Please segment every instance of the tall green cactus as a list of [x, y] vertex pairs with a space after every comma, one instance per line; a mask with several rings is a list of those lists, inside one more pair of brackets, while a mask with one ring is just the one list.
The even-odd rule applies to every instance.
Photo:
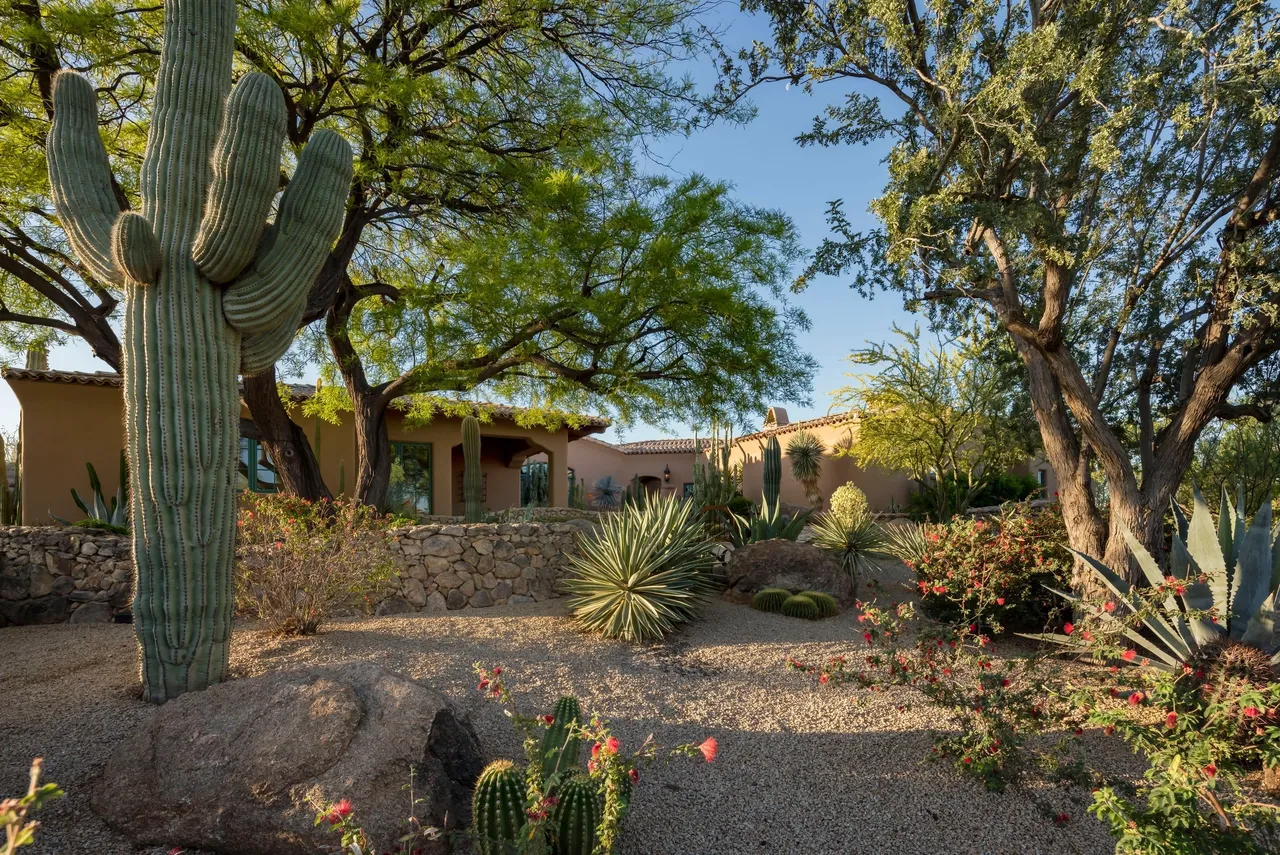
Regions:
[[53, 121], [47, 144], [51, 192], [72, 248], [95, 277], [124, 288], [123, 377], [135, 564], [134, 624], [142, 651], [143, 696], [156, 703], [222, 680], [226, 673], [232, 614], [232, 570], [240, 409], [236, 374], [253, 375], [267, 370], [292, 342], [309, 288], [339, 232], [352, 173], [350, 148], [340, 136], [326, 129], [314, 132], [278, 205], [274, 224], [265, 222], [280, 185], [280, 158], [287, 125], [283, 94], [268, 75], [251, 73], [231, 87], [236, 17], [235, 0], [166, 0], [164, 37], [147, 146], [140, 175], [141, 211], [121, 210], [99, 130], [95, 89], [84, 76], [62, 71], [53, 85]]
[[8, 480], [8, 457], [3, 436], [0, 434], [0, 525], [16, 525], [20, 524], [17, 495], [19, 485], [15, 483], [15, 488], [10, 488]]
[[597, 831], [600, 820], [600, 798], [595, 785], [588, 779], [579, 775], [568, 780], [558, 791], [558, 803], [552, 818], [553, 848], [554, 855], [591, 855], [596, 851]]
[[762, 458], [763, 474], [763, 493], [765, 503], [771, 506], [776, 506], [779, 501], [782, 472], [781, 456], [781, 448], [776, 435], [771, 435], [765, 445]]
[[489, 764], [482, 772], [475, 785], [472, 808], [472, 842], [476, 855], [513, 855], [517, 851], [516, 840], [525, 821], [524, 777], [510, 760], [498, 760]]
[[580, 707], [577, 699], [571, 696], [564, 696], [559, 699], [553, 711], [553, 718], [544, 735], [540, 750], [543, 780], [547, 781], [557, 774], [570, 772], [577, 767], [581, 741], [573, 729], [580, 720]]
[[482, 503], [483, 479], [480, 461], [481, 449], [479, 420], [472, 416], [465, 416], [461, 423], [464, 470], [463, 475], [463, 493], [465, 505], [465, 520], [469, 523], [478, 523], [482, 521]]

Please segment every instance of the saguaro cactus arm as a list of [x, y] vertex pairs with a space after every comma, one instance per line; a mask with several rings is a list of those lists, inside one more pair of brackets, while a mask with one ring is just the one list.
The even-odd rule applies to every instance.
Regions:
[[111, 174], [106, 151], [99, 134], [95, 92], [90, 82], [75, 72], [63, 71], [55, 78], [53, 88], [53, 118], [47, 146], [51, 193], [72, 247], [79, 258], [97, 277], [107, 282], [120, 283], [123, 278], [112, 257], [112, 231], [121, 209], [111, 186]]

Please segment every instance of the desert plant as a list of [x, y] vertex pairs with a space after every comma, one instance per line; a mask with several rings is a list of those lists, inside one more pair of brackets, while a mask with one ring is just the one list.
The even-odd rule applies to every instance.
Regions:
[[99, 133], [96, 89], [88, 79], [70, 71], [59, 72], [52, 86], [52, 122], [47, 144], [50, 192], [72, 248], [92, 276], [123, 290], [125, 302], [121, 336], [128, 463], [133, 482], [134, 623], [141, 650], [143, 696], [155, 703], [221, 681], [227, 670], [233, 611], [231, 604], [240, 408], [236, 375], [258, 375], [269, 369], [293, 342], [309, 290], [340, 229], [352, 174], [350, 147], [336, 132], [317, 130], [303, 150], [269, 228], [266, 220], [280, 187], [280, 158], [287, 125], [285, 98], [268, 74], [246, 73], [231, 87], [236, 28], [235, 0], [167, 2], [146, 154], [139, 170], [141, 209], [124, 210]]
[[[718, 536], [724, 532], [730, 513], [742, 513], [733, 507], [741, 488], [741, 466], [730, 464], [733, 442], [732, 430], [726, 427], [723, 431], [713, 422], [711, 435], [704, 446], [695, 434], [695, 461], [693, 469], [693, 499], [711, 535]], [[705, 447], [706, 461], [702, 462], [702, 451]]]
[[913, 569], [925, 560], [929, 551], [928, 529], [926, 525], [907, 522], [900, 522], [895, 524], [885, 525], [883, 529], [885, 536], [884, 549], [885, 553], [905, 563], [908, 567]]
[[780, 613], [786, 616], [812, 620], [817, 620], [820, 614], [819, 606], [809, 597], [802, 595], [794, 595], [787, 598], [781, 605]]
[[733, 526], [729, 531], [730, 538], [736, 547], [765, 540], [774, 539], [796, 540], [803, 531], [812, 512], [807, 510], [788, 516], [782, 515], [780, 503], [771, 504], [766, 501], [761, 506], [759, 513], [749, 518], [745, 518], [735, 515], [731, 519]]
[[[125, 452], [121, 450], [119, 462], [119, 486], [115, 496], [108, 501], [103, 494], [100, 480], [92, 463], [86, 462], [91, 490], [91, 504], [84, 501], [73, 487], [70, 491], [74, 502], [87, 519], [101, 522], [113, 527], [126, 528], [129, 520], [128, 483], [128, 470]], [[55, 517], [62, 523], [68, 522]]]
[[823, 501], [818, 486], [821, 474], [823, 457], [826, 452], [826, 447], [817, 437], [807, 431], [801, 430], [787, 443], [786, 454], [791, 464], [792, 474], [803, 487], [807, 498], [812, 506], [819, 507]]
[[790, 591], [780, 588], [765, 588], [756, 593], [752, 598], [751, 607], [757, 610], [772, 613], [780, 612], [783, 604], [791, 595]]
[[33, 843], [35, 833], [41, 823], [28, 820], [28, 816], [42, 807], [49, 801], [62, 797], [65, 793], [54, 783], [39, 784], [42, 771], [42, 758], [35, 758], [30, 766], [28, 789], [23, 797], [0, 800], [0, 826], [5, 832], [5, 840], [0, 847], [0, 855], [15, 855], [18, 848]]
[[782, 469], [781, 464], [781, 449], [776, 435], [770, 435], [764, 446], [762, 454], [762, 474], [764, 505], [777, 506], [780, 502], [780, 493]]
[[264, 621], [278, 634], [312, 634], [332, 614], [371, 605], [373, 596], [390, 588], [395, 565], [386, 519], [377, 515], [371, 507], [343, 499], [313, 503], [293, 496], [247, 493], [241, 497], [235, 599], [240, 609]]
[[637, 473], [633, 475], [631, 482], [623, 491], [620, 505], [625, 508], [630, 507], [643, 508], [650, 500], [650, 495]]
[[[1093, 633], [1135, 644], [1152, 667], [1177, 673], [1195, 661], [1203, 668], [1214, 667], [1205, 657], [1230, 654], [1238, 644], [1263, 650], [1272, 665], [1280, 663], [1275, 630], [1280, 582], [1280, 526], [1272, 531], [1270, 496], [1266, 498], [1249, 526], [1241, 509], [1233, 506], [1224, 488], [1216, 530], [1208, 504], [1198, 489], [1193, 490], [1194, 509], [1190, 521], [1174, 502], [1173, 509], [1175, 524], [1168, 573], [1162, 572], [1153, 558], [1131, 534], [1125, 538], [1151, 589], [1144, 595], [1098, 560], [1076, 552], [1108, 588], [1116, 602], [1091, 602], [1057, 589], [1053, 592], [1072, 604]], [[1080, 652], [1097, 652], [1083, 634], [1074, 637], [1069, 633], [1032, 635]]]
[[597, 830], [600, 820], [602, 800], [595, 785], [589, 779], [582, 776], [574, 776], [557, 789], [557, 802], [552, 817], [552, 829], [553, 851], [556, 855], [592, 855], [596, 852]]
[[756, 506], [751, 500], [741, 495], [736, 495], [729, 501], [727, 506], [729, 511], [737, 516], [748, 517], [756, 513]]
[[481, 523], [483, 513], [481, 504], [483, 485], [483, 478], [480, 459], [481, 449], [479, 420], [474, 416], [469, 415], [463, 418], [461, 426], [463, 457], [463, 493], [465, 508], [465, 520], [469, 523]]
[[813, 590], [800, 592], [800, 596], [804, 596], [814, 602], [818, 609], [820, 618], [826, 618], [833, 617], [839, 613], [839, 605], [836, 599], [831, 595], [825, 592]]
[[868, 514], [846, 516], [838, 515], [834, 510], [819, 515], [813, 525], [813, 545], [833, 553], [843, 569], [851, 575], [856, 581], [873, 562], [875, 558], [884, 555], [886, 538], [883, 528]]
[[8, 478], [8, 455], [3, 435], [0, 435], [0, 525], [19, 525], [22, 519], [21, 506], [21, 432], [19, 427], [19, 438], [16, 446], [14, 460], [14, 484], [10, 486]]
[[[543, 462], [532, 462], [526, 464], [521, 470], [521, 495], [520, 499], [522, 507], [546, 507], [549, 497], [548, 464]], [[571, 507], [573, 498], [571, 495]]]
[[829, 500], [828, 513], [842, 520], [854, 520], [869, 516], [871, 511], [864, 492], [851, 481], [839, 487], [833, 492]]
[[587, 500], [585, 486], [584, 482], [578, 481], [573, 486], [570, 492], [570, 507], [579, 510], [587, 510]]
[[540, 753], [542, 760], [542, 778], [544, 782], [551, 781], [556, 775], [566, 773], [577, 768], [578, 764], [580, 742], [574, 730], [579, 726], [581, 715], [579, 702], [572, 695], [559, 698], [554, 708], [551, 721], [548, 725], [541, 744]]
[[572, 574], [563, 584], [570, 597], [569, 607], [580, 625], [608, 637], [637, 642], [661, 638], [681, 623], [693, 619], [710, 590], [708, 572], [713, 562], [711, 548], [694, 516], [694, 507], [673, 497], [655, 498], [640, 506], [627, 504], [621, 511], [602, 520], [600, 525], [581, 539], [579, 553], [571, 558]]
[[525, 824], [524, 776], [510, 760], [500, 759], [492, 762], [483, 770], [475, 785], [472, 806], [472, 841], [476, 855], [510, 855], [518, 851], [517, 838]]

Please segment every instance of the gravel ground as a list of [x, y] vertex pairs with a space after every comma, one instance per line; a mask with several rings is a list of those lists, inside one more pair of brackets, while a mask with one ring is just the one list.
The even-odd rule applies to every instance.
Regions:
[[[625, 746], [635, 746], [650, 732], [665, 746], [717, 737], [720, 753], [713, 765], [682, 758], [644, 773], [623, 838], [622, 855], [742, 855], [746, 853], [972, 853], [976, 855], [1026, 855], [1113, 852], [1113, 845], [1101, 826], [1083, 812], [1089, 792], [1064, 785], [1040, 785], [1033, 793], [989, 793], [944, 766], [920, 762], [929, 749], [930, 708], [906, 689], [874, 694], [845, 689], [815, 691], [807, 680], [782, 667], [787, 655], [812, 659], [850, 651], [862, 636], [853, 613], [813, 624], [716, 602], [703, 620], [656, 646], [638, 648], [585, 636], [571, 627], [559, 602], [467, 612], [337, 621], [315, 638], [276, 640], [248, 626], [238, 627], [232, 659], [236, 677], [307, 664], [369, 660], [412, 675], [446, 692], [469, 712], [490, 755], [519, 757], [520, 743], [497, 705], [478, 697], [471, 663], [503, 664], [523, 710], [542, 711], [564, 692], [579, 695], [585, 708], [608, 718]], [[42, 813], [44, 823], [32, 854], [140, 855], [89, 811], [87, 793], [110, 752], [148, 713], [141, 702], [130, 626], [57, 626], [0, 629], [0, 793], [14, 794], [23, 787], [30, 757], [45, 756], [47, 775], [70, 793]], [[1119, 742], [1091, 733], [1085, 736], [1091, 760], [1112, 767], [1133, 765]], [[1061, 811], [1072, 821], [1060, 829], [1048, 818]]]

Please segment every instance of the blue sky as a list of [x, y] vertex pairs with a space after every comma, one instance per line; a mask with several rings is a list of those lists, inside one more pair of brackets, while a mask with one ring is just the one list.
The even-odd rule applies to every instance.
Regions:
[[[779, 209], [792, 217], [805, 248], [812, 249], [828, 234], [824, 210], [832, 199], [844, 198], [846, 211], [855, 227], [866, 228], [873, 224], [866, 205], [881, 191], [886, 181], [885, 148], [800, 148], [794, 139], [838, 92], [829, 85], [811, 96], [799, 88], [775, 84], [755, 90], [756, 119], [747, 126], [717, 125], [686, 139], [659, 140], [654, 146], [653, 171], [667, 169], [681, 175], [698, 172], [713, 179], [733, 182], [737, 196], [748, 204]], [[829, 392], [846, 384], [847, 354], [869, 340], [885, 340], [894, 321], [902, 323], [908, 318], [897, 295], [880, 295], [868, 302], [847, 287], [848, 282], [824, 276], [792, 299], [808, 313], [813, 327], [799, 338], [800, 346], [813, 355], [821, 366], [814, 379], [812, 406], [786, 405], [792, 419], [824, 415], [830, 405]], [[764, 19], [739, 13], [734, 5], [724, 5], [722, 14], [723, 42], [736, 46], [770, 38]], [[57, 347], [50, 355], [51, 368], [90, 371], [106, 370], [84, 345]], [[636, 425], [624, 433], [610, 429], [605, 439], [631, 441], [690, 433], [674, 425], [670, 432], [647, 425]], [[0, 427], [15, 428], [19, 417], [17, 402], [7, 384], [0, 383]], [[698, 81], [712, 81], [709, 64], [691, 70]]]

